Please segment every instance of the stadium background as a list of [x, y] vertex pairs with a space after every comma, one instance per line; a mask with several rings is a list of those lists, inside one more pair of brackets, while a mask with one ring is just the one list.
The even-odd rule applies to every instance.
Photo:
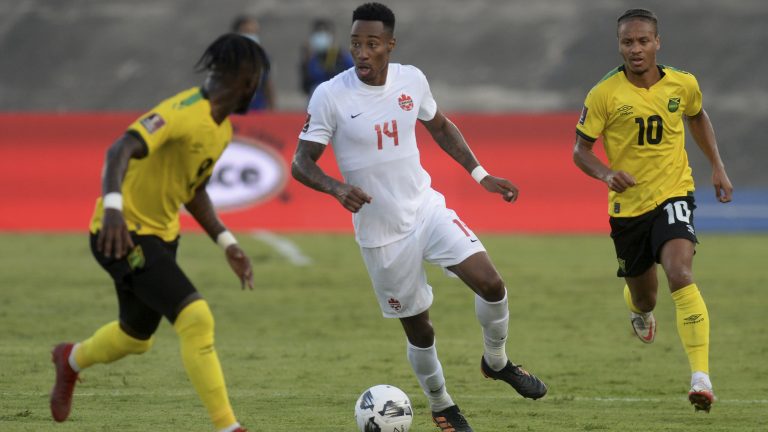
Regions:
[[[392, 60], [419, 65], [429, 78], [438, 102], [459, 124], [486, 165], [521, 185], [522, 199], [512, 207], [488, 198], [426, 139], [421, 144], [438, 189], [454, 195], [448, 201], [475, 230], [518, 232], [600, 232], [595, 235], [483, 235], [483, 241], [512, 288], [515, 358], [553, 385], [550, 396], [534, 405], [510, 395], [509, 389], [479, 381], [475, 351], [480, 340], [471, 297], [462, 283], [441, 277], [437, 268], [427, 269], [439, 292], [432, 319], [441, 334], [440, 355], [460, 402], [479, 431], [645, 430], [734, 432], [765, 431], [768, 341], [765, 330], [766, 234], [703, 234], [695, 269], [714, 318], [712, 359], [719, 401], [711, 416], [694, 416], [686, 399], [688, 369], [674, 327], [674, 308], [668, 295], [660, 295], [657, 310], [661, 330], [653, 347], [637, 343], [629, 327], [614, 268], [612, 244], [606, 236], [605, 189], [570, 164], [573, 128], [587, 90], [619, 61], [614, 37], [616, 16], [629, 7], [646, 6], [661, 16], [662, 48], [659, 60], [696, 73], [736, 191], [736, 202], [722, 207], [711, 202], [708, 166], [691, 142], [690, 154], [700, 194], [696, 220], [700, 230], [768, 230], [768, 175], [765, 170], [768, 99], [762, 52], [768, 41], [768, 3], [762, 0], [642, 1], [604, 0], [474, 1], [387, 1], [398, 15], [398, 47]], [[49, 361], [49, 347], [66, 337], [84, 338], [100, 323], [114, 319], [114, 297], [108, 277], [91, 258], [84, 234], [95, 196], [104, 151], [135, 116], [170, 94], [201, 82], [191, 67], [207, 44], [241, 11], [257, 15], [275, 67], [279, 112], [273, 115], [256, 114], [237, 120], [242, 134], [261, 139], [287, 158], [293, 149], [305, 101], [298, 84], [298, 51], [315, 16], [332, 16], [343, 39], [356, 1], [320, 0], [205, 1], [201, 0], [0, 0], [0, 289], [0, 431], [207, 430], [208, 420], [184, 374], [173, 329], [163, 323], [154, 349], [145, 355], [91, 371], [77, 391], [76, 410], [66, 424], [53, 424], [46, 403], [53, 373]], [[202, 235], [185, 236], [179, 261], [216, 309], [217, 343], [238, 415], [251, 430], [297, 431], [312, 418], [318, 432], [350, 430], [352, 403], [364, 387], [381, 381], [398, 385], [411, 395], [417, 415], [413, 431], [429, 430], [429, 413], [405, 358], [398, 322], [380, 318], [355, 244], [350, 235], [247, 232], [279, 223], [287, 197], [302, 208], [291, 213], [295, 226], [325, 208], [330, 231], [350, 232], [349, 216], [333, 201], [289, 180], [285, 192], [251, 209], [224, 215], [254, 260], [257, 290], [242, 293], [216, 247]]]
[[[86, 184], [97, 176], [102, 152], [134, 117], [171, 93], [201, 83], [192, 66], [206, 45], [229, 26], [236, 15], [244, 12], [260, 18], [262, 42], [272, 57], [279, 112], [291, 114], [240, 119], [245, 125], [281, 125], [265, 131], [279, 140], [278, 150], [289, 160], [306, 100], [299, 88], [299, 48], [308, 35], [312, 19], [325, 16], [337, 22], [337, 35], [344, 44], [354, 1], [323, 1], [321, 13], [315, 1], [84, 1], [1, 0], [0, 5], [0, 108], [2, 159], [19, 162], [0, 175], [1, 194], [22, 199], [5, 203], [19, 211], [0, 220], [0, 228], [19, 229], [18, 213], [35, 209], [28, 207], [55, 178], [35, 181], [40, 172], [86, 175], [78, 181]], [[397, 15], [398, 46], [392, 61], [417, 65], [427, 74], [440, 107], [449, 114], [472, 113], [459, 126], [472, 132], [466, 134], [482, 161], [519, 184], [522, 190], [521, 211], [526, 214], [525, 199], [540, 197], [539, 206], [526, 209], [530, 215], [487, 224], [480, 217], [468, 216], [477, 229], [499, 231], [596, 231], [604, 227], [604, 187], [578, 174], [569, 160], [573, 138], [572, 127], [587, 91], [603, 74], [620, 63], [614, 36], [616, 15], [637, 4], [625, 1], [584, 1], [547, 0], [534, 2], [514, 1], [389, 1]], [[646, 2], [642, 5], [658, 12], [662, 39], [659, 61], [692, 72], [698, 77], [729, 173], [737, 189], [735, 204], [726, 207], [713, 205], [707, 160], [689, 139], [689, 153], [699, 191], [699, 227], [721, 230], [764, 229], [768, 226], [768, 170], [760, 169], [768, 151], [762, 142], [768, 133], [768, 95], [759, 54], [768, 41], [768, 4], [759, 0]], [[532, 219], [554, 204], [590, 223], [574, 227], [540, 224]], [[461, 211], [472, 194], [471, 184], [454, 185], [453, 171], [446, 169], [448, 183], [435, 176], [435, 187], [464, 190], [448, 203]], [[348, 219], [325, 199], [327, 220], [342, 221], [334, 226], [301, 224], [289, 228], [337, 230], [348, 226]], [[62, 217], [85, 218], [89, 211], [68, 213], [93, 199], [76, 201], [61, 183]], [[304, 191], [291, 179], [282, 198], [306, 202]], [[98, 194], [98, 184], [84, 188], [70, 184], [76, 195]], [[440, 159], [429, 169], [440, 171], [450, 160]], [[36, 160], [48, 160], [45, 170], [34, 171]], [[99, 155], [93, 158], [75, 156], [72, 149]], [[58, 228], [75, 230], [83, 225], [62, 223]], [[494, 213], [501, 207], [489, 207], [482, 212]], [[71, 164], [51, 163], [65, 157]], [[247, 221], [234, 228], [249, 228]]]

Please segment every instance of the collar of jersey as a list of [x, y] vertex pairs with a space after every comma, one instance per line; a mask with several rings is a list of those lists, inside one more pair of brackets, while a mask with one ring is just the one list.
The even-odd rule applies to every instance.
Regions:
[[367, 92], [374, 93], [382, 93], [386, 91], [389, 87], [392, 80], [393, 70], [390, 63], [389, 65], [388, 63], [387, 79], [384, 85], [376, 86], [372, 86], [365, 83], [361, 80], [354, 71], [354, 66], [353, 69], [354, 78], [358, 84], [358, 88]]

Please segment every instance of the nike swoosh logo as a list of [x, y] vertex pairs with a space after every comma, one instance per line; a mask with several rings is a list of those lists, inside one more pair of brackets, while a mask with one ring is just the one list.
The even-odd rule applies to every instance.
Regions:
[[470, 239], [470, 242], [476, 242], [479, 240], [477, 239]]
[[362, 113], [359, 113], [355, 115], [354, 115], [349, 116], [353, 119], [361, 115], [364, 112], [360, 112]]

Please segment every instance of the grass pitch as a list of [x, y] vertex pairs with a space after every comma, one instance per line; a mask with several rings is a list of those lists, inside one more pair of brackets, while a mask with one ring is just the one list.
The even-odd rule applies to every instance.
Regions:
[[[551, 387], [547, 397], [539, 401], [524, 400], [504, 384], [483, 379], [478, 371], [483, 339], [475, 319], [471, 292], [458, 281], [446, 278], [438, 268], [430, 266], [429, 276], [436, 293], [432, 316], [449, 391], [478, 432], [519, 431], [760, 431], [768, 425], [768, 346], [765, 311], [768, 304], [767, 235], [725, 236], [702, 234], [694, 271], [712, 317], [711, 369], [718, 401], [710, 414], [696, 413], [686, 400], [689, 375], [687, 361], [677, 335], [671, 298], [662, 281], [656, 312], [659, 332], [654, 345], [642, 345], [632, 334], [615, 269], [612, 245], [607, 236], [481, 236], [509, 288], [511, 317], [508, 350], [512, 359], [540, 376]], [[293, 235], [289, 237], [314, 264], [296, 267], [267, 245], [240, 232], [239, 240], [255, 261], [256, 290], [243, 293], [218, 248], [202, 235], [187, 235], [182, 239], [179, 262], [211, 305], [216, 321], [216, 346], [222, 362], [232, 402], [240, 421], [252, 431], [289, 432], [354, 431], [353, 405], [360, 392], [372, 385], [384, 383], [396, 385], [410, 395], [416, 412], [412, 432], [434, 430], [425, 401], [405, 357], [405, 339], [397, 320], [382, 319], [354, 239], [345, 235]], [[82, 340], [117, 314], [111, 281], [90, 256], [86, 235], [34, 235], [2, 234], [0, 244], [0, 431], [212, 431], [209, 421], [182, 368], [176, 336], [167, 321], [160, 326], [154, 348], [145, 355], [129, 357], [110, 365], [97, 365], [81, 374], [70, 419], [62, 424], [53, 424], [46, 403], [54, 375], [48, 352], [60, 340]]]

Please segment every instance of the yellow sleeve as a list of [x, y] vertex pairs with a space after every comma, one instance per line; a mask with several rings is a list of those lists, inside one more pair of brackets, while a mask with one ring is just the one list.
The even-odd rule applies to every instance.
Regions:
[[687, 116], [694, 116], [701, 112], [702, 106], [702, 94], [700, 88], [696, 79], [692, 74], [689, 74], [689, 79], [687, 87], [689, 94], [688, 100], [691, 102], [687, 104], [686, 111], [683, 113]]
[[173, 118], [177, 111], [171, 108], [171, 103], [163, 102], [140, 117], [128, 127], [128, 131], [139, 135], [147, 145], [149, 154], [151, 154], [166, 142], [173, 136], [174, 123]]
[[602, 134], [607, 122], [607, 116], [604, 102], [594, 87], [589, 93], [586, 98], [579, 121], [577, 125], [577, 133], [586, 139], [594, 141]]

